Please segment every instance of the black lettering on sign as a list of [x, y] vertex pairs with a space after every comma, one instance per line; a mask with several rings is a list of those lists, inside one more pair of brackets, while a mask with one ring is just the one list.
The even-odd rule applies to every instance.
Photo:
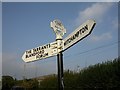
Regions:
[[[43, 50], [32, 53], [28, 54], [26, 54], [26, 58], [29, 58], [37, 55], [41, 55], [44, 54], [44, 48]], [[35, 52], [35, 49], [34, 50]]]
[[46, 44], [48, 45], [41, 46], [33, 49], [33, 53], [35, 53], [44, 49], [50, 48], [50, 44]]
[[26, 53], [26, 54], [30, 54], [31, 52], [31, 50], [27, 50]]
[[82, 35], [83, 32], [84, 34], [84, 29], [82, 29], [84, 28], [80, 29], [80, 34]]
[[79, 35], [79, 30], [75, 35], [75, 37], [78, 37]]
[[87, 30], [88, 30], [88, 26], [87, 24], [84, 28]]
[[39, 50], [38, 54], [44, 54], [44, 49], [40, 51]]
[[45, 49], [50, 48], [50, 44], [48, 44], [46, 45], [41, 47], [41, 49]]
[[87, 30], [88, 30], [88, 25], [85, 26], [81, 29], [79, 30], [81, 35], [82, 34]]
[[73, 41], [77, 38], [88, 30], [88, 25], [85, 25], [84, 27], [79, 30], [73, 35], [64, 42], [64, 46], [65, 46]]
[[29, 58], [29, 56], [27, 54], [25, 58]]
[[37, 54], [34, 53], [30, 54], [26, 54], [26, 58], [29, 58], [36, 55]]
[[48, 53], [44, 53], [46, 54], [40, 54], [36, 55], [36, 59], [41, 59], [45, 57], [48, 57]]
[[46, 49], [48, 47], [44, 46], [43, 45], [42, 49]]
[[39, 51], [39, 48], [37, 48], [37, 51]]
[[31, 57], [36, 55], [37, 54], [33, 53], [29, 56]]
[[33, 53], [37, 51], [36, 50], [34, 47], [33, 52]]
[[41, 50], [40, 46], [39, 48], [38, 46], [39, 50]]
[[41, 47], [38, 47], [31, 50], [27, 50], [26, 53], [25, 59], [26, 58], [27, 59], [33, 57], [40, 58], [48, 56], [48, 53], [45, 53], [45, 49], [50, 48], [50, 44], [48, 44]]

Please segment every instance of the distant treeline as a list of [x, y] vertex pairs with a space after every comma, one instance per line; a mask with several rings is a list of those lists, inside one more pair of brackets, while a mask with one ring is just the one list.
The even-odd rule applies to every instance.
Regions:
[[[95, 65], [90, 66], [79, 71], [80, 72], [75, 72], [68, 70], [64, 72], [64, 83], [65, 89], [63, 90], [114, 90], [112, 89], [116, 90], [120, 90], [120, 58], [119, 58], [109, 61], [101, 63], [101, 64], [99, 63]], [[19, 80], [14, 80], [14, 82], [12, 82], [12, 85], [17, 85], [22, 86], [26, 88], [28, 89], [26, 90], [57, 90], [58, 85], [57, 81], [57, 77], [56, 75], [52, 75], [48, 77], [47, 77], [39, 83], [38, 80], [27, 79], [23, 81], [24, 80], [17, 81]], [[8, 82], [6, 80], [5, 82], [5, 77], [3, 77], [3, 90], [7, 90], [5, 89], [4, 88], [9, 84], [5, 84]]]

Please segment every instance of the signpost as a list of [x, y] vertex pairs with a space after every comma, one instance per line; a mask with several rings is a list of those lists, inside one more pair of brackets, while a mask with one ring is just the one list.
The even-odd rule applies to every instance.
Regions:
[[25, 51], [22, 57], [22, 59], [26, 62], [32, 62], [34, 61], [43, 59], [51, 57], [57, 55], [58, 67], [58, 89], [60, 90], [64, 90], [63, 74], [63, 56], [62, 52], [66, 50], [81, 40], [89, 35], [92, 31], [95, 25], [96, 24], [94, 20], [90, 19], [92, 20], [89, 20], [84, 23], [80, 26], [73, 32], [69, 35], [63, 40], [62, 38], [63, 36], [66, 32], [66, 30], [60, 20], [54, 20], [54, 21], [50, 23], [51, 28], [52, 28], [56, 35], [56, 41], [51, 43], [49, 43], [45, 45], [41, 46], [28, 50]]

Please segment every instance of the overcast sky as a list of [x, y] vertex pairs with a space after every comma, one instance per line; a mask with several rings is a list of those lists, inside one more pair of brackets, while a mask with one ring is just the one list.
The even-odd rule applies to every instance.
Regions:
[[96, 25], [91, 34], [87, 37], [64, 52], [64, 70], [70, 69], [71, 70], [77, 70], [78, 65], [80, 70], [81, 69], [87, 66], [96, 64], [97, 63], [101, 63], [104, 61], [110, 60], [115, 58], [118, 57], [118, 44], [115, 42], [118, 42], [118, 3], [101, 3], [95, 2], [97, 3], [90, 2], [68, 3], [41, 3], [43, 2], [37, 3], [8, 3], [6, 2], [2, 3], [2, 33], [3, 37], [2, 41], [3, 45], [3, 54], [2, 65], [3, 75], [10, 75], [19, 79], [22, 79], [24, 75], [26, 78], [30, 78], [38, 76], [53, 74], [57, 74], [57, 65], [56, 56], [51, 58], [45, 59], [30, 63], [25, 63], [21, 58], [25, 50], [31, 49], [36, 47], [39, 46], [55, 41], [55, 35], [53, 31], [50, 27], [50, 22], [54, 20], [55, 19], [60, 19], [64, 25], [67, 30], [67, 32], [65, 36], [64, 34], [64, 38], [76, 29], [76, 28], [87, 20], [92, 18], [96, 21]]

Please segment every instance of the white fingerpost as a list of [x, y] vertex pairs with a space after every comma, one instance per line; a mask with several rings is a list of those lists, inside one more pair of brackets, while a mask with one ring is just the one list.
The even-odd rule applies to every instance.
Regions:
[[57, 47], [57, 49], [59, 53], [57, 54], [58, 66], [58, 89], [60, 90], [64, 90], [63, 76], [63, 56], [62, 51], [64, 48], [64, 43], [62, 39], [63, 36], [66, 32], [66, 30], [60, 20], [54, 20], [54, 21], [50, 23], [51, 28], [53, 29], [56, 35]]

